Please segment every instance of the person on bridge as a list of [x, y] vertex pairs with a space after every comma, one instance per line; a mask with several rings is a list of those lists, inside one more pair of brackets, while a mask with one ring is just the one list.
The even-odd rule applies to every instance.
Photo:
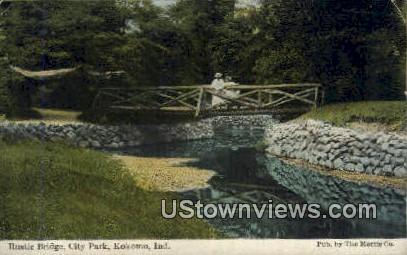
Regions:
[[[211, 84], [211, 88], [212, 88], [215, 90], [216, 94], [222, 95], [224, 94], [224, 90], [225, 84], [224, 80], [222, 79], [223, 75], [220, 73], [216, 73], [214, 79]], [[212, 107], [220, 104], [224, 102], [224, 101], [221, 97], [215, 96], [213, 96], [212, 99]]]
[[[235, 98], [239, 96], [240, 92], [239, 90], [231, 90], [225, 89], [225, 94], [226, 96], [231, 98]], [[232, 78], [230, 76], [226, 76], [225, 79], [225, 86], [231, 86], [238, 85], [238, 83], [233, 82]]]

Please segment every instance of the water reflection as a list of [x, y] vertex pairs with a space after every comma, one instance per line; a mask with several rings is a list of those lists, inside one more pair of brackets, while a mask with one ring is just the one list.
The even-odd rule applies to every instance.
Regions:
[[261, 219], [254, 218], [248, 219], [212, 219], [207, 221], [231, 237], [243, 238], [387, 238], [406, 237], [406, 207], [405, 192], [388, 188], [380, 188], [369, 185], [350, 182], [333, 177], [325, 176], [313, 171], [290, 166], [275, 158], [270, 157], [258, 152], [253, 148], [262, 136], [262, 130], [257, 129], [247, 130], [231, 129], [229, 130], [219, 130], [215, 138], [207, 140], [146, 146], [129, 149], [127, 153], [140, 156], [181, 157], [195, 157], [197, 161], [185, 163], [196, 167], [215, 170], [218, 174], [211, 179], [209, 188], [189, 191], [180, 193], [184, 198], [195, 201], [199, 200], [203, 203], [267, 203], [271, 200], [275, 203], [319, 203], [325, 211], [330, 203], [376, 203], [378, 210], [378, 219], [373, 219], [268, 219], [267, 214]]
[[[214, 225], [232, 237], [257, 238], [355, 238], [359, 237], [374, 238], [406, 237], [405, 211], [406, 205], [402, 192], [387, 188], [383, 189], [367, 185], [353, 183], [322, 175], [306, 169], [300, 169], [285, 164], [277, 159], [270, 159], [258, 153], [253, 149], [241, 149], [227, 152], [236, 155], [228, 158], [228, 162], [216, 178], [211, 179], [211, 187], [200, 190], [195, 190], [183, 193], [184, 197], [193, 200], [200, 200], [204, 203], [267, 203], [272, 198], [273, 204], [282, 203], [319, 203], [325, 211], [330, 203], [376, 203], [378, 211], [378, 219], [270, 219], [266, 216], [262, 219], [222, 219], [208, 220]], [[242, 161], [251, 162], [251, 165], [241, 164]], [[336, 187], [332, 188], [332, 182], [336, 182]], [[222, 158], [222, 153], [218, 152], [217, 155]]]

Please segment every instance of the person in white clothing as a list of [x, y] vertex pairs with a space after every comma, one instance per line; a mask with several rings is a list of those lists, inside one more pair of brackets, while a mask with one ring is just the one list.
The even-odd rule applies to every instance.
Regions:
[[[211, 87], [215, 90], [217, 94], [223, 94], [224, 92], [225, 83], [223, 79], [222, 78], [222, 74], [220, 73], [216, 73], [214, 79], [211, 84]], [[215, 106], [220, 104], [224, 102], [225, 101], [221, 98], [217, 96], [212, 96], [212, 106]]]
[[[225, 89], [225, 94], [226, 96], [231, 98], [235, 98], [239, 96], [240, 92], [239, 90], [229, 90]], [[231, 77], [230, 76], [226, 76], [225, 79], [225, 86], [229, 86], [238, 85], [238, 83], [233, 82]]]

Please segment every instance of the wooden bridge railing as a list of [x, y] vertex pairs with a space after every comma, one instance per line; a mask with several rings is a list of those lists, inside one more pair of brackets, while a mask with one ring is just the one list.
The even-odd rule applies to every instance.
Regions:
[[[305, 83], [301, 84], [258, 85], [231, 85], [225, 86], [225, 90], [220, 91], [214, 90], [210, 85], [180, 86], [142, 87], [129, 89], [117, 88], [104, 88], [99, 91], [93, 103], [94, 108], [141, 109], [180, 110], [185, 110], [194, 111], [195, 116], [199, 115], [204, 111], [236, 109], [246, 109], [253, 110], [278, 108], [283, 105], [287, 105], [300, 104], [309, 107], [316, 107], [323, 99], [323, 95], [320, 84], [310, 83]], [[210, 102], [212, 97], [215, 96], [221, 98], [221, 103], [213, 106]], [[233, 91], [236, 93], [223, 93], [226, 91]]]

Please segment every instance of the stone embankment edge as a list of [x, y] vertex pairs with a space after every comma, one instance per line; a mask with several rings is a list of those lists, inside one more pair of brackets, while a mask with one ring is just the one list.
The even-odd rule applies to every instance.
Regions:
[[377, 175], [407, 177], [407, 137], [395, 134], [379, 132], [375, 133], [371, 132], [363, 132], [347, 128], [335, 127], [326, 122], [311, 120], [307, 120], [303, 122], [289, 123], [274, 125], [266, 129], [265, 140], [267, 153], [280, 157], [292, 158], [304, 160], [312, 164], [318, 165], [334, 169]]
[[215, 128], [223, 128], [226, 126], [236, 126], [240, 127], [255, 126], [263, 127], [273, 120], [270, 115], [255, 115], [253, 116], [220, 116], [191, 122], [175, 124], [147, 125], [128, 125], [108, 126], [83, 123], [53, 124], [47, 124], [43, 122], [37, 123], [19, 123], [6, 121], [0, 122], [0, 139], [7, 139], [11, 141], [26, 139], [37, 139], [41, 141], [63, 141], [76, 146], [87, 148], [106, 148], [115, 149], [150, 144], [163, 143], [210, 138], [214, 136]]

